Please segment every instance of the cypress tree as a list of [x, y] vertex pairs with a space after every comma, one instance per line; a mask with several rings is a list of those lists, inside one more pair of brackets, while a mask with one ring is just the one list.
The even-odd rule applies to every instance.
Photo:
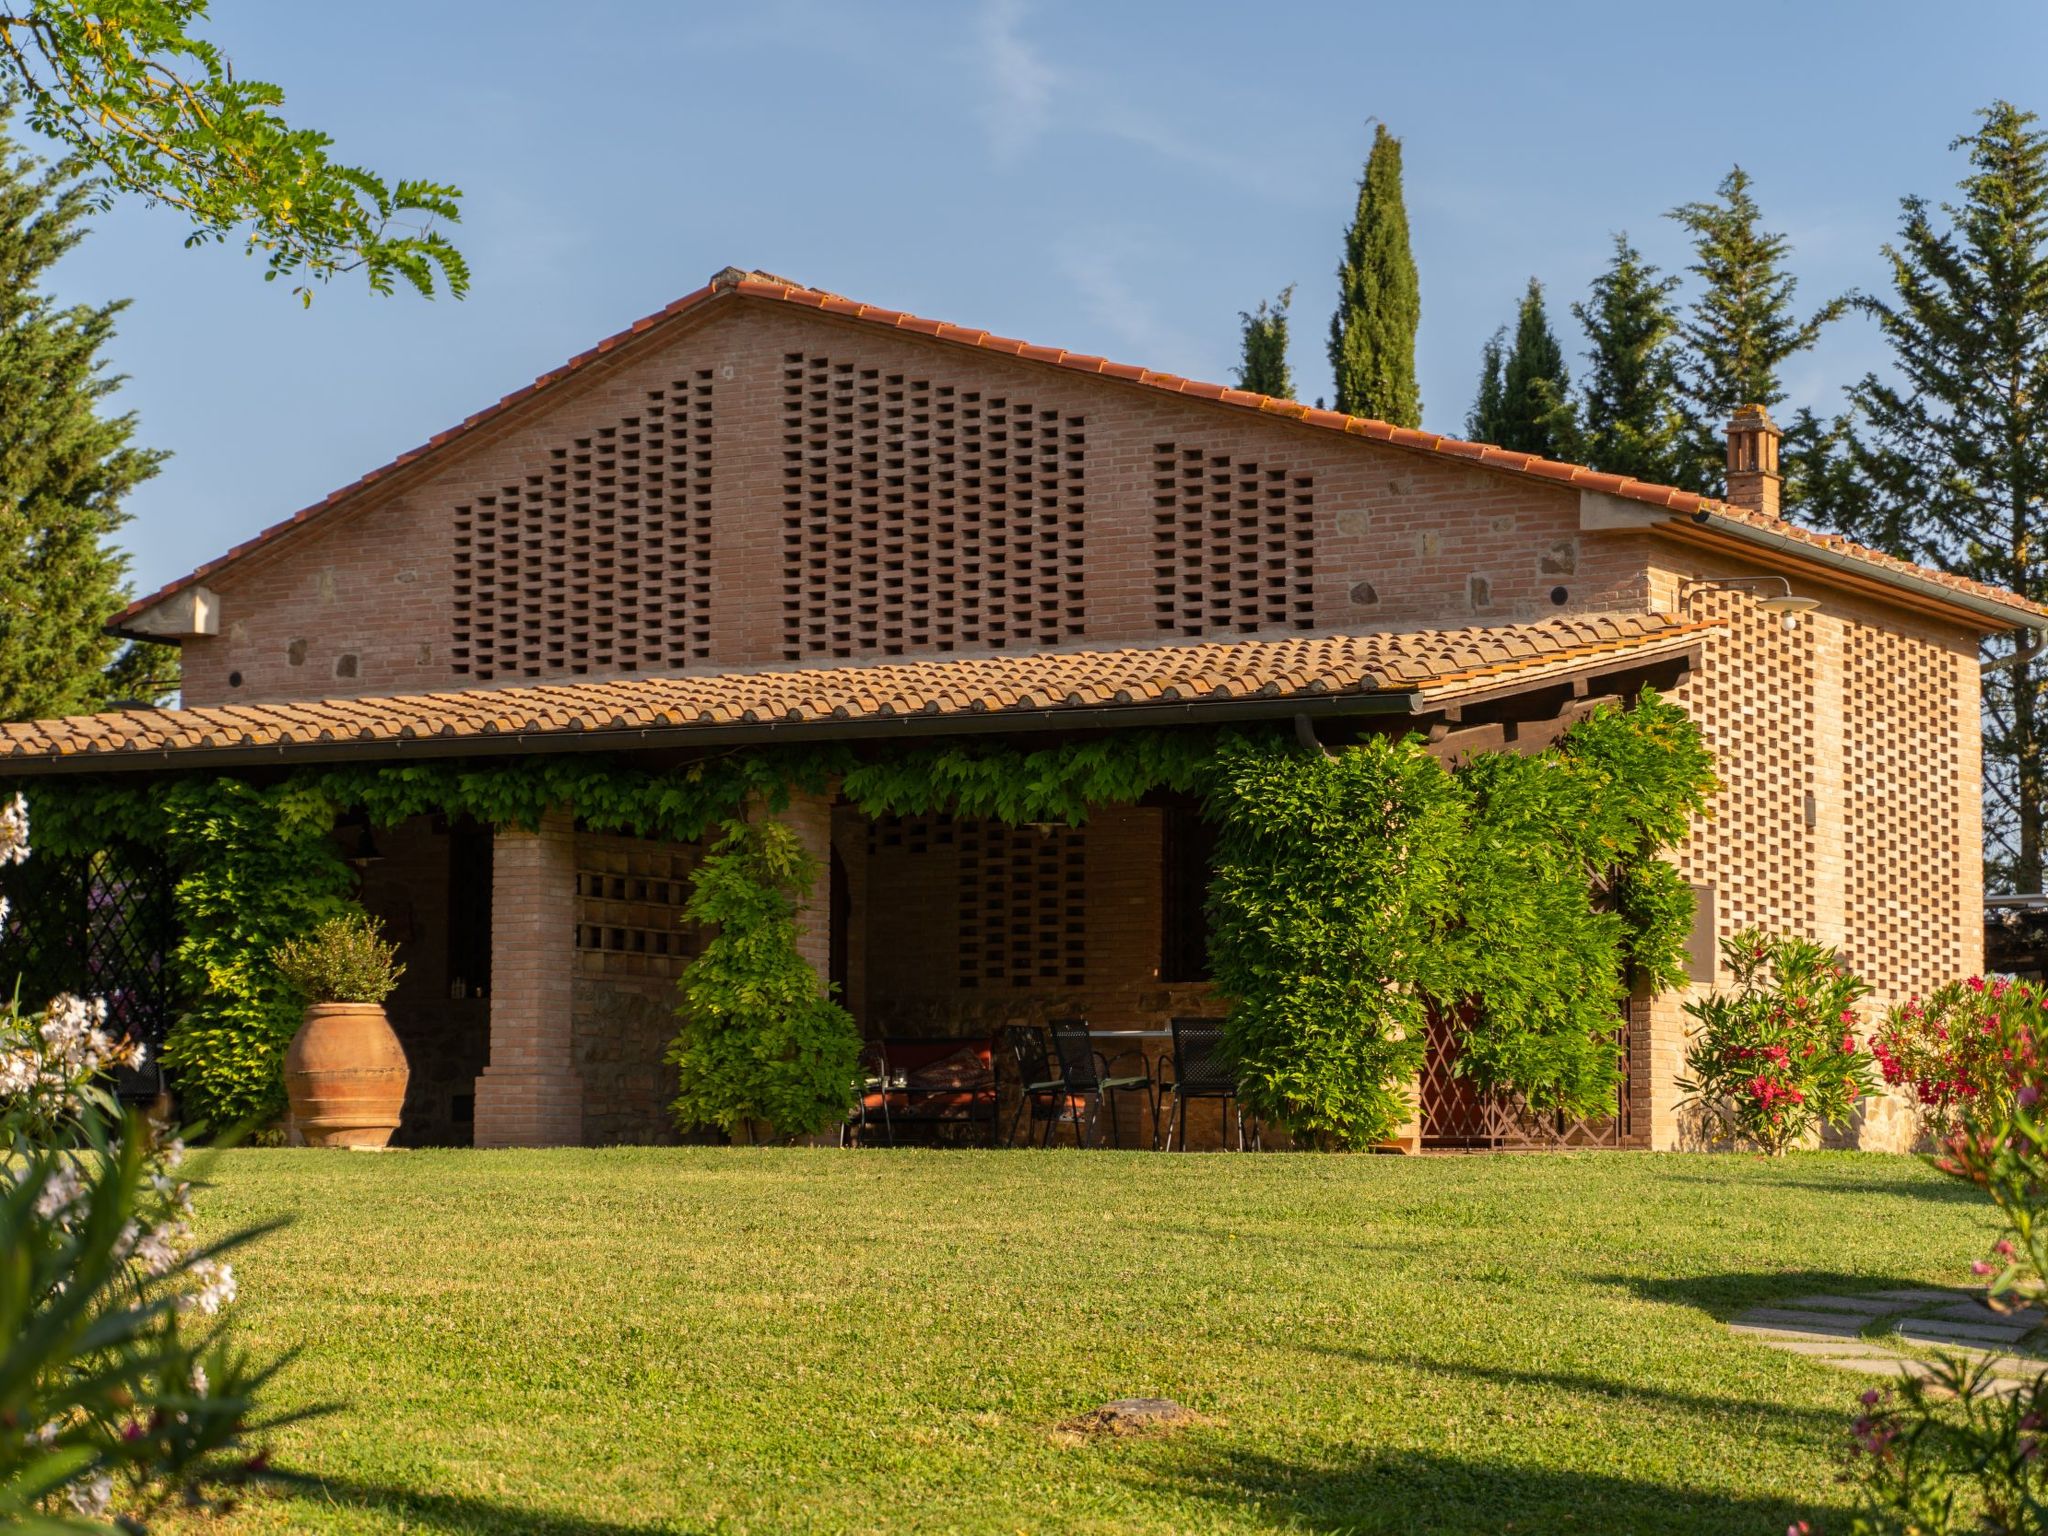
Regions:
[[120, 644], [101, 630], [104, 620], [124, 604], [126, 558], [109, 541], [127, 517], [120, 504], [129, 491], [155, 473], [163, 455], [133, 446], [133, 415], [101, 413], [122, 379], [106, 373], [101, 353], [125, 304], [61, 306], [38, 286], [56, 262], [82, 239], [95, 192], [68, 163], [49, 166], [21, 151], [0, 118], [0, 718], [20, 719], [93, 709], [125, 694], [168, 690], [155, 654], [122, 655]]
[[1261, 301], [1255, 312], [1240, 312], [1242, 335], [1242, 359], [1235, 375], [1240, 388], [1281, 399], [1294, 400], [1292, 377], [1287, 359], [1288, 341], [1288, 313], [1294, 288], [1291, 284], [1272, 302]]
[[1415, 364], [1415, 341], [1420, 309], [1418, 276], [1411, 252], [1402, 185], [1401, 144], [1382, 124], [1376, 127], [1375, 138], [1360, 182], [1354, 219], [1345, 235], [1344, 254], [1338, 270], [1339, 302], [1330, 327], [1329, 357], [1336, 384], [1335, 409], [1413, 428], [1421, 424], [1421, 404]]
[[[1958, 575], [2008, 588], [2037, 602], [2048, 601], [2048, 140], [2034, 116], [2001, 99], [1979, 113], [1979, 128], [1954, 142], [1969, 158], [1958, 201], [1932, 209], [1920, 198], [1905, 198], [1899, 240], [1886, 247], [1892, 294], [1858, 299], [1891, 346], [1896, 376], [1867, 375], [1849, 391], [1858, 422], [1843, 433], [1849, 472], [1834, 477], [1830, 519], [1863, 539]], [[2042, 890], [2048, 789], [2048, 715], [2042, 697], [2048, 666], [2038, 659], [1984, 675], [1987, 875], [2021, 892]]]
[[1468, 438], [1481, 443], [1497, 443], [1503, 427], [1503, 370], [1506, 348], [1506, 327], [1500, 327], [1483, 347], [1480, 380], [1473, 404], [1467, 416], [1466, 429]]
[[1625, 233], [1614, 237], [1614, 253], [1606, 269], [1592, 283], [1588, 303], [1574, 303], [1573, 312], [1588, 336], [1590, 366], [1584, 384], [1582, 448], [1588, 464], [1608, 472], [1668, 485], [1681, 476], [1686, 426], [1679, 404], [1676, 353], [1678, 321], [1670, 299], [1680, 279], [1660, 275], [1629, 242]]
[[1786, 399], [1779, 380], [1784, 362], [1813, 345], [1824, 326], [1842, 313], [1847, 301], [1832, 300], [1802, 322], [1792, 308], [1798, 280], [1783, 269], [1792, 247], [1783, 233], [1764, 231], [1748, 174], [1736, 165], [1717, 187], [1717, 200], [1687, 203], [1668, 214], [1692, 234], [1696, 259], [1690, 269], [1703, 283], [1681, 330], [1684, 346], [1680, 367], [1681, 401], [1688, 431], [1678, 484], [1706, 493], [1719, 493], [1725, 474], [1725, 429], [1736, 408], [1749, 403], [1774, 408]]
[[1553, 458], [1571, 458], [1577, 449], [1575, 414], [1569, 393], [1569, 377], [1561, 347], [1549, 324], [1540, 282], [1532, 277], [1518, 310], [1514, 341], [1502, 364], [1499, 427], [1491, 441], [1502, 448]]

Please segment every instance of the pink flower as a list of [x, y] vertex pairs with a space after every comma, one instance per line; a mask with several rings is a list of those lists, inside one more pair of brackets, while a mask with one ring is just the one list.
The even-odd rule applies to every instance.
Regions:
[[1857, 1050], [1857, 1041], [1852, 1033], [1844, 1033], [1840, 1048], [1843, 1054], [1854, 1055]]
[[1881, 1399], [1881, 1394], [1876, 1388], [1871, 1388], [1862, 1393], [1859, 1400], [1865, 1407], [1874, 1407]]
[[2021, 1086], [2017, 1095], [2017, 1102], [2021, 1108], [2031, 1108], [2040, 1098], [2040, 1089], [2032, 1083]]
[[1984, 1260], [1972, 1261], [1971, 1268], [1973, 1273], [1981, 1277], [1992, 1275], [1996, 1267]]
[[1993, 1251], [2003, 1257], [2009, 1258], [2013, 1256], [2015, 1250], [2009, 1239], [2002, 1238], [1994, 1244]]

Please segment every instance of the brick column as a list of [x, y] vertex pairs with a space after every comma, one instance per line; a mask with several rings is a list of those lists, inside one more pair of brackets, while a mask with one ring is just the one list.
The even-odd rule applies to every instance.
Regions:
[[[1844, 723], [1848, 706], [1844, 696], [1844, 636], [1842, 619], [1820, 611], [1798, 621], [1810, 626], [1813, 661], [1813, 739], [1809, 747], [1810, 788], [1804, 816], [1812, 837], [1813, 873], [1813, 939], [1839, 949], [1847, 944], [1845, 888], [1847, 878], [1845, 817], [1847, 797]], [[1851, 966], [1870, 966], [1876, 956], [1850, 955]]]
[[[830, 862], [832, 854], [832, 812], [835, 790], [820, 794], [792, 791], [788, 810], [772, 817], [795, 831], [804, 848], [818, 861], [817, 879], [805, 903], [806, 909], [798, 918], [798, 950], [822, 980], [829, 979], [831, 940]], [[747, 808], [749, 821], [770, 815], [758, 800]]]
[[572, 1017], [575, 964], [576, 879], [574, 819], [567, 810], [551, 810], [535, 833], [507, 826], [494, 831], [489, 1064], [476, 1082], [475, 1141], [478, 1147], [578, 1145], [582, 1138], [582, 1086], [572, 1054]]

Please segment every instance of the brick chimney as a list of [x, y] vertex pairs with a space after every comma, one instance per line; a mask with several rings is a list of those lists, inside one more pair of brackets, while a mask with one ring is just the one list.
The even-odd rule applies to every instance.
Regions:
[[1782, 434], [1761, 405], [1739, 406], [1727, 428], [1727, 470], [1725, 499], [1732, 504], [1776, 518], [1781, 515], [1780, 445]]

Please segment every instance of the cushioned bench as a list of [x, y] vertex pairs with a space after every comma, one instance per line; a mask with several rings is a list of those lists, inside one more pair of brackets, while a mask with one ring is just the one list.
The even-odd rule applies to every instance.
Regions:
[[870, 1060], [880, 1080], [864, 1090], [856, 1134], [862, 1139], [877, 1137], [892, 1141], [899, 1127], [986, 1124], [989, 1144], [994, 1146], [998, 1133], [1000, 1090], [998, 1061], [992, 1037], [889, 1037], [869, 1042]]

